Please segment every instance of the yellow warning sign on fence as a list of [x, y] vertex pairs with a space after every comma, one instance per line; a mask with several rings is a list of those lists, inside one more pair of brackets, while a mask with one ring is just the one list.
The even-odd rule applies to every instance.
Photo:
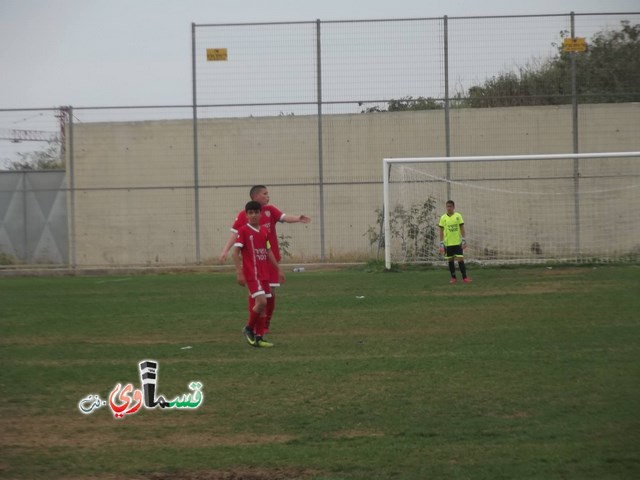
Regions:
[[227, 48], [209, 48], [206, 50], [207, 54], [207, 61], [227, 61], [228, 57]]
[[565, 38], [563, 41], [563, 52], [585, 52], [587, 49], [587, 44], [585, 38], [579, 37], [573, 38]]

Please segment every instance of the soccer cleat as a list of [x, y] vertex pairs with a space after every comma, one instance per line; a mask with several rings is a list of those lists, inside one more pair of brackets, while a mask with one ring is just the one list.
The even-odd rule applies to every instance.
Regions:
[[247, 341], [251, 346], [256, 346], [256, 338], [252, 330], [251, 330], [246, 326], [245, 326], [242, 331], [243, 335]]
[[256, 336], [255, 339], [255, 345], [256, 347], [265, 348], [270, 348], [274, 346], [274, 344], [265, 340], [260, 336]]
[[463, 281], [465, 283], [471, 283], [472, 281], [472, 279], [467, 277], [468, 278], [464, 278]]
[[457, 283], [457, 279], [455, 278], [451, 278], [449, 282], [451, 284], [453, 284]]

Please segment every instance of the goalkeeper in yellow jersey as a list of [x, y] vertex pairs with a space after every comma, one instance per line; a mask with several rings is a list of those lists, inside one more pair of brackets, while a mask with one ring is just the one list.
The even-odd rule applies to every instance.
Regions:
[[446, 257], [451, 275], [450, 283], [457, 283], [455, 264], [456, 260], [462, 276], [462, 282], [467, 283], [473, 281], [467, 275], [464, 261], [463, 250], [467, 248], [465, 237], [464, 221], [460, 213], [455, 212], [455, 202], [449, 199], [446, 203], [446, 213], [442, 215], [439, 221], [440, 237], [440, 242], [439, 251]]

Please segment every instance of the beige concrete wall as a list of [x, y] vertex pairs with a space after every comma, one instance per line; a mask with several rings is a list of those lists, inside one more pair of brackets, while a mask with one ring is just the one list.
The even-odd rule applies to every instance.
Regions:
[[[297, 258], [311, 261], [319, 258], [322, 237], [328, 259], [364, 258], [374, 253], [364, 232], [376, 223], [375, 209], [382, 205], [382, 159], [386, 157], [445, 156], [444, 111], [413, 112], [326, 116], [323, 120], [323, 145], [324, 233], [320, 229], [320, 167], [318, 161], [318, 122], [316, 117], [297, 116], [199, 120], [200, 222], [201, 258], [212, 263], [226, 241], [233, 218], [248, 200], [249, 186], [259, 183], [269, 185], [273, 204], [290, 214], [304, 213], [314, 218], [310, 225], [279, 225], [279, 232], [290, 237], [291, 251]], [[193, 158], [193, 136], [191, 120], [85, 123], [74, 125], [74, 186], [75, 256], [79, 265], [159, 265], [195, 263], [196, 231]], [[452, 155], [485, 155], [559, 153], [572, 151], [571, 112], [570, 106], [455, 110], [451, 112]], [[580, 106], [580, 151], [611, 151], [640, 150], [640, 104], [634, 104]], [[454, 168], [455, 177], [466, 178], [484, 174], [482, 169], [465, 164]], [[518, 174], [518, 166], [513, 164], [501, 174]], [[624, 168], [638, 169], [636, 159], [627, 162]], [[537, 175], [549, 175], [548, 169], [541, 167]], [[468, 211], [474, 217], [486, 216], [483, 212]], [[531, 239], [525, 238], [522, 248], [527, 248]], [[632, 188], [630, 201], [636, 200]]]

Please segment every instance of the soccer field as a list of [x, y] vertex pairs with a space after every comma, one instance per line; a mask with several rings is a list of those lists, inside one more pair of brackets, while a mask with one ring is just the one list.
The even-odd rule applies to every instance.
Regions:
[[[247, 346], [240, 332], [246, 320], [246, 290], [238, 286], [232, 273], [65, 277], [0, 277], [0, 382], [3, 400], [0, 404], [0, 479], [253, 479], [527, 479], [624, 479], [640, 477], [640, 267], [634, 266], [483, 268], [471, 265], [472, 284], [449, 285], [446, 269], [429, 269], [384, 273], [360, 269], [288, 273], [288, 281], [280, 290], [270, 338], [276, 346], [270, 350]], [[142, 408], [116, 419], [108, 401], [119, 383], [142, 391], [138, 364], [145, 359], [159, 362], [156, 394], [176, 402], [169, 408]], [[112, 403], [133, 409], [136, 396], [115, 394]], [[188, 385], [199, 381], [203, 397], [199, 403]], [[106, 403], [93, 406], [89, 395], [99, 396]]]

